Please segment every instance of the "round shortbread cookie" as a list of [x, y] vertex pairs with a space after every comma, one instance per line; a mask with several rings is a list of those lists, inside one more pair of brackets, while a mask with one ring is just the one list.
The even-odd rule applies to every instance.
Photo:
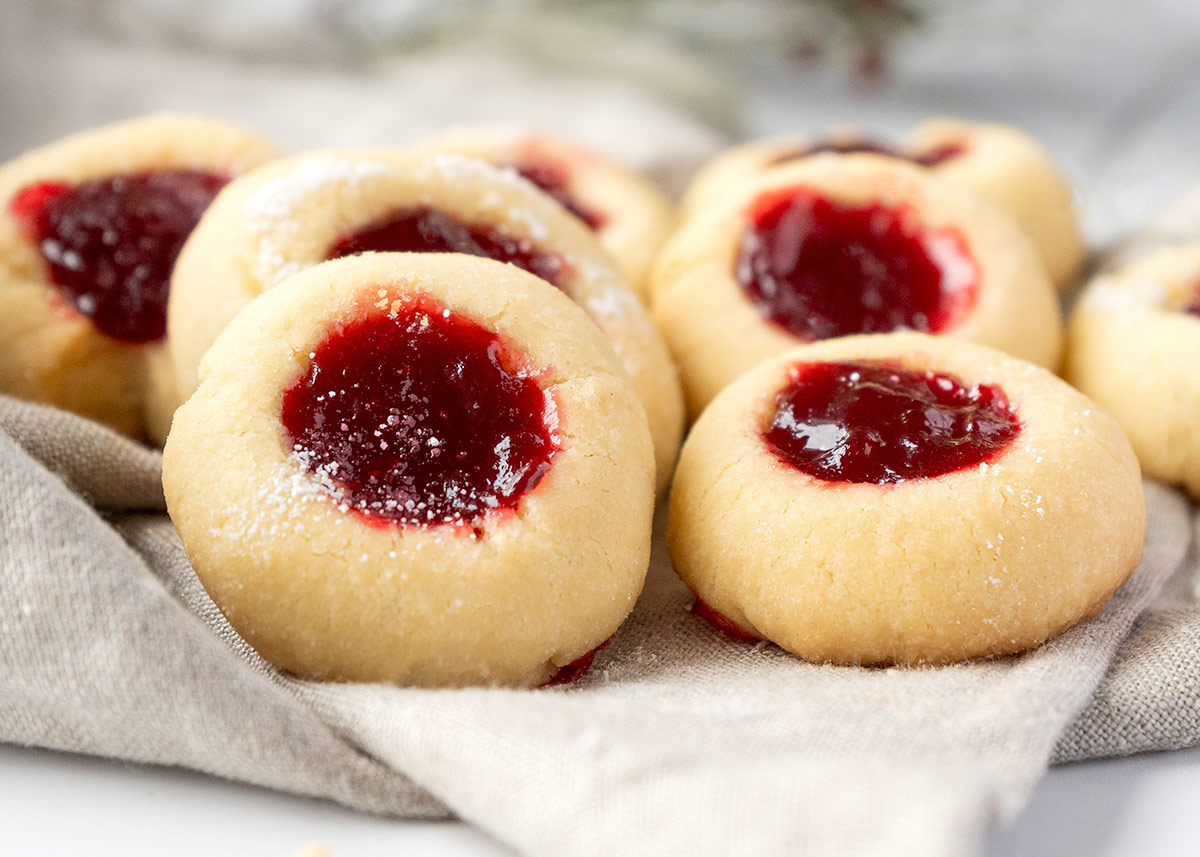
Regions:
[[533, 686], [561, 676], [562, 667], [581, 664], [613, 634], [635, 603], [647, 569], [654, 496], [652, 447], [640, 401], [602, 334], [579, 307], [538, 278], [498, 262], [454, 254], [374, 253], [333, 261], [303, 271], [248, 304], [221, 334], [202, 362], [199, 389], [179, 410], [164, 452], [164, 488], [170, 513], [199, 579], [239, 633], [269, 661], [306, 677], [435, 686], [478, 684]]
[[822, 137], [790, 135], [754, 141], [731, 148], [714, 159], [692, 179], [680, 208], [687, 219], [764, 170], [793, 163], [817, 153], [871, 152], [904, 160], [982, 195], [1011, 215], [1036, 245], [1052, 281], [1061, 289], [1070, 285], [1078, 274], [1086, 252], [1074, 210], [1071, 185], [1046, 149], [1029, 134], [1006, 125], [935, 118], [918, 125], [899, 148], [872, 142], [855, 132], [838, 132]]
[[834, 336], [910, 328], [983, 343], [1051, 368], [1058, 366], [1062, 335], [1059, 302], [1031, 243], [1006, 214], [979, 196], [893, 159], [861, 154], [816, 156], [764, 173], [684, 224], [659, 255], [651, 281], [652, 313], [679, 366], [689, 415], [693, 417], [728, 383], [761, 360], [802, 342]]
[[800, 347], [758, 365], [722, 392], [691, 429], [672, 488], [668, 542], [675, 569], [699, 599], [696, 609], [738, 636], [765, 638], [806, 659], [845, 664], [941, 663], [1022, 651], [1096, 613], [1139, 562], [1146, 516], [1137, 460], [1115, 421], [1077, 391], [1047, 371], [995, 350], [947, 338], [902, 333], [842, 338]]
[[609, 259], [584, 226], [526, 180], [478, 160], [447, 154], [418, 154], [396, 149], [313, 152], [279, 161], [234, 182], [219, 195], [183, 249], [176, 267], [168, 315], [171, 352], [182, 397], [196, 388], [196, 369], [203, 354], [240, 308], [293, 273], [334, 257], [364, 250], [419, 249], [413, 242], [441, 250], [469, 246], [471, 252], [509, 259], [549, 279], [580, 306], [605, 333], [641, 396], [654, 438], [660, 488], [668, 483], [682, 434], [683, 408], [677, 373], [658, 331]]
[[280, 154], [276, 145], [227, 122], [199, 116], [163, 114], [122, 122], [79, 133], [25, 154], [0, 167], [0, 331], [9, 353], [0, 366], [0, 391], [71, 410], [106, 423], [127, 434], [160, 442], [165, 438], [176, 400], [172, 374], [164, 346], [166, 289], [175, 252], [216, 190], [231, 178]]
[[1200, 499], [1200, 244], [1187, 244], [1157, 251], [1095, 279], [1086, 287], [1073, 311], [1069, 325], [1065, 377], [1115, 416], [1128, 436], [1147, 476], [1183, 485], [1192, 497]]
[[674, 226], [674, 210], [669, 200], [652, 182], [626, 166], [563, 139], [525, 129], [500, 126], [472, 126], [444, 133], [421, 144], [422, 149], [450, 152], [482, 159], [501, 167], [511, 167], [548, 192], [589, 225], [602, 246], [612, 255], [636, 294], [645, 296], [646, 281], [655, 256]]

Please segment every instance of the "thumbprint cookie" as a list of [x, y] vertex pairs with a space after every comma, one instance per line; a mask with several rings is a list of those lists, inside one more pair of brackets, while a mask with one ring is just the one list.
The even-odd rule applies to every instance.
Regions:
[[893, 160], [863, 155], [819, 156], [765, 173], [682, 226], [659, 255], [651, 285], [653, 314], [679, 365], [689, 412], [693, 417], [728, 383], [761, 360], [801, 343], [847, 335], [907, 330], [951, 336], [987, 344], [1047, 367], [1057, 367], [1062, 337], [1059, 303], [1030, 242], [1008, 216], [979, 196]]
[[665, 487], [678, 451], [684, 411], [677, 374], [663, 340], [640, 303], [586, 227], [553, 200], [515, 173], [457, 155], [415, 153], [383, 149], [310, 153], [282, 160], [235, 181], [209, 210], [182, 251], [174, 276], [168, 315], [171, 352], [182, 397], [195, 389], [200, 358], [240, 307], [294, 273], [321, 262], [368, 251], [455, 252], [496, 259], [537, 275], [577, 302], [607, 336], [642, 399], [654, 438], [660, 486]]
[[934, 118], [917, 126], [902, 145], [894, 146], [853, 133], [836, 133], [821, 137], [784, 136], [746, 143], [727, 150], [699, 172], [690, 185], [681, 207], [687, 218], [762, 171], [790, 164], [818, 154], [868, 153], [909, 163], [979, 194], [1007, 212], [1034, 243], [1052, 281], [1061, 289], [1074, 283], [1086, 252], [1074, 209], [1072, 186], [1048, 151], [1028, 133], [1006, 125]]
[[740, 639], [766, 639], [808, 660], [844, 664], [936, 664], [1023, 651], [1097, 612], [1140, 560], [1146, 513], [1137, 461], [1118, 424], [1081, 393], [1040, 367], [974, 343], [913, 333], [849, 337], [801, 346], [757, 365], [720, 394], [693, 427], [682, 452], [671, 494], [668, 545], [676, 571], [698, 598], [696, 611]]
[[163, 481], [169, 511], [197, 575], [236, 630], [270, 662], [310, 678], [432, 686], [488, 685], [537, 686], [579, 673], [632, 609], [647, 571], [654, 496], [653, 450], [640, 400], [604, 336], [577, 305], [541, 279], [509, 265], [459, 254], [371, 253], [312, 266], [251, 301], [226, 327], [203, 359], [197, 392], [180, 407], [164, 450]]
[[216, 194], [234, 177], [280, 154], [269, 141], [220, 120], [196, 116], [166, 114], [127, 121], [86, 131], [29, 152], [0, 167], [0, 333], [8, 353], [0, 365], [0, 392], [60, 407], [106, 423], [124, 433], [161, 442], [166, 434], [176, 399], [165, 343], [169, 279], [179, 249]]
[[1068, 330], [1066, 378], [1116, 417], [1128, 436], [1147, 476], [1184, 486], [1193, 498], [1200, 498], [1200, 244], [1188, 244], [1158, 251], [1096, 278], [1085, 289], [1075, 307]]
[[552, 196], [587, 225], [618, 264], [634, 291], [642, 297], [652, 261], [674, 225], [673, 205], [655, 185], [637, 172], [600, 154], [560, 138], [536, 132], [501, 126], [478, 126], [447, 132], [424, 143], [420, 148], [457, 153], [513, 169]]

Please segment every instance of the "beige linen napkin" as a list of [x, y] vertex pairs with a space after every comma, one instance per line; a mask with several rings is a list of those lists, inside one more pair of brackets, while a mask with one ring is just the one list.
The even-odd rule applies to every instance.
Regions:
[[1196, 675], [1197, 612], [1156, 613], [1121, 647], [1132, 624], [1180, 565], [1191, 539], [1188, 505], [1177, 493], [1149, 483], [1150, 524], [1144, 563], [1100, 616], [1027, 655], [940, 669], [854, 669], [806, 664], [769, 645], [733, 644], [687, 612], [690, 596], [672, 575], [659, 540], [645, 593], [633, 614], [586, 679], [572, 688], [523, 691], [475, 689], [437, 691], [299, 681], [262, 662], [230, 628], [193, 576], [161, 507], [157, 455], [72, 415], [0, 397], [0, 697], [0, 736], [3, 740], [196, 769], [384, 813], [428, 817], [453, 812], [529, 856], [693, 853], [697, 855], [967, 855], [976, 851], [987, 825], [1015, 814], [1045, 767], [1057, 740], [1092, 695], [1121, 646], [1113, 671], [1057, 752], [1066, 759], [1200, 740], [1194, 679], [1179, 711], [1180, 675]]
[[[1088, 705], [1061, 738], [1052, 758], [1058, 763], [1100, 756], [1126, 755], [1143, 751], [1176, 749], [1200, 743], [1200, 554], [1200, 509], [1193, 511], [1196, 541], [1186, 562], [1141, 617], [1110, 667], [1108, 675]], [[1200, 236], [1200, 187], [1193, 187], [1141, 226], [1099, 255], [1093, 267], [1098, 271], [1110, 270], [1172, 245], [1196, 242]]]
[[1192, 508], [1194, 540], [1186, 560], [1139, 619], [1118, 652], [1106, 676], [1089, 703], [1061, 737], [1053, 755], [1053, 762], [1064, 762], [1102, 756], [1118, 756], [1153, 750], [1171, 750], [1200, 744], [1200, 576], [1200, 509]]

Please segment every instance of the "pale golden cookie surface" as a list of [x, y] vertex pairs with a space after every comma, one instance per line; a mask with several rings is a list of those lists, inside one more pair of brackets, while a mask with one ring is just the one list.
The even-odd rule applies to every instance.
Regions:
[[1191, 496], [1200, 499], [1200, 315], [1185, 311], [1187, 305], [1200, 303], [1200, 243], [1163, 249], [1094, 279], [1081, 294], [1070, 319], [1065, 377], [1115, 416], [1128, 436], [1147, 476], [1184, 486]]
[[[721, 393], [690, 431], [672, 488], [668, 541], [675, 570], [704, 603], [743, 629], [810, 660], [849, 664], [940, 663], [1025, 650], [1098, 611], [1136, 565], [1143, 545], [1145, 510], [1137, 462], [1117, 424], [1081, 394], [1046, 371], [991, 349], [951, 339], [913, 334], [891, 334], [830, 340], [794, 349], [760, 364]], [[892, 360], [905, 367], [954, 375], [962, 384], [1000, 385], [1021, 425], [1015, 440], [991, 462], [937, 476], [887, 484], [830, 482], [784, 464], [761, 439], [792, 366], [804, 362]]]
[[[535, 276], [493, 261], [451, 254], [367, 254], [311, 267], [253, 301], [230, 323], [203, 360], [197, 393], [180, 408], [164, 453], [164, 484], [168, 507], [193, 565], [206, 588], [247, 642], [284, 669], [312, 677], [436, 686], [472, 684], [536, 685], [607, 640], [632, 608], [646, 574], [653, 503], [653, 454], [642, 406], [603, 335], [570, 300]], [[416, 295], [424, 296], [492, 331], [527, 361], [531, 376], [548, 378], [559, 446], [545, 475], [510, 514], [483, 514], [474, 536], [449, 525], [414, 526], [368, 520], [346, 508], [343, 496], [313, 476], [290, 446], [280, 417], [283, 391], [307, 371], [310, 353], [344, 320], [381, 312]]]

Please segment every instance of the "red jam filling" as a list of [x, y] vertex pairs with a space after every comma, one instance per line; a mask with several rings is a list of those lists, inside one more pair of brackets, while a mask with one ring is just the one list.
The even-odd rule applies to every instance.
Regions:
[[769, 165], [778, 165], [821, 153], [849, 154], [866, 153], [879, 155], [909, 162], [927, 168], [936, 167], [965, 153], [966, 147], [961, 143], [947, 143], [915, 153], [904, 152], [889, 145], [866, 140], [844, 140], [840, 141], [828, 141], [798, 150], [787, 152], [771, 161]]
[[548, 471], [557, 448], [552, 432], [552, 404], [535, 377], [521, 373], [504, 343], [484, 327], [423, 297], [394, 305], [391, 312], [373, 312], [332, 329], [311, 356], [307, 372], [283, 392], [282, 421], [289, 445], [305, 467], [350, 508], [375, 522], [417, 526], [471, 526], [479, 536], [479, 519], [494, 510], [514, 510], [523, 495], [535, 488]]
[[612, 636], [604, 642], [592, 650], [568, 664], [559, 667], [540, 687], [546, 687], [570, 684], [582, 678], [590, 669], [594, 661], [595, 656], [612, 642]]
[[763, 434], [766, 445], [782, 463], [815, 477], [832, 482], [887, 484], [920, 478], [931, 478], [994, 460], [1006, 450], [1020, 431], [1020, 423], [1001, 388], [983, 383], [967, 387], [952, 375], [906, 368], [895, 362], [861, 362], [801, 363], [792, 368], [788, 383], [776, 396], [774, 412]]
[[555, 159], [540, 157], [525, 160], [515, 165], [515, 169], [524, 177], [552, 197], [571, 213], [584, 222], [591, 230], [596, 231], [606, 225], [607, 219], [604, 215], [585, 205], [571, 194], [569, 188], [569, 171], [566, 165]]
[[710, 606], [699, 597], [695, 597], [690, 612], [702, 619], [724, 635], [736, 641], [743, 642], [759, 642], [762, 638], [747, 631]]
[[1200, 294], [1197, 294], [1183, 309], [1184, 312], [1193, 315], [1200, 316]]
[[171, 272], [182, 245], [219, 190], [228, 182], [228, 176], [198, 170], [160, 170], [84, 181], [78, 184], [44, 182], [26, 187], [12, 199], [11, 210], [26, 237], [36, 244], [49, 269], [50, 278], [66, 301], [105, 335], [124, 342], [139, 343], [160, 340], [166, 333], [166, 306]]
[[465, 224], [445, 213], [431, 208], [400, 209], [363, 228], [340, 238], [327, 253], [327, 260], [369, 251], [430, 252], [455, 252], [490, 258], [515, 265], [560, 288], [564, 285], [569, 268], [562, 256], [540, 250], [530, 239], [513, 237], [497, 227], [475, 224]]
[[960, 232], [954, 228], [925, 229], [910, 206], [850, 205], [831, 200], [806, 187], [792, 187], [760, 194], [751, 205], [734, 272], [748, 298], [767, 319], [800, 339], [808, 341], [858, 333], [885, 332], [906, 329], [936, 334], [954, 323], [974, 302], [980, 274]]

